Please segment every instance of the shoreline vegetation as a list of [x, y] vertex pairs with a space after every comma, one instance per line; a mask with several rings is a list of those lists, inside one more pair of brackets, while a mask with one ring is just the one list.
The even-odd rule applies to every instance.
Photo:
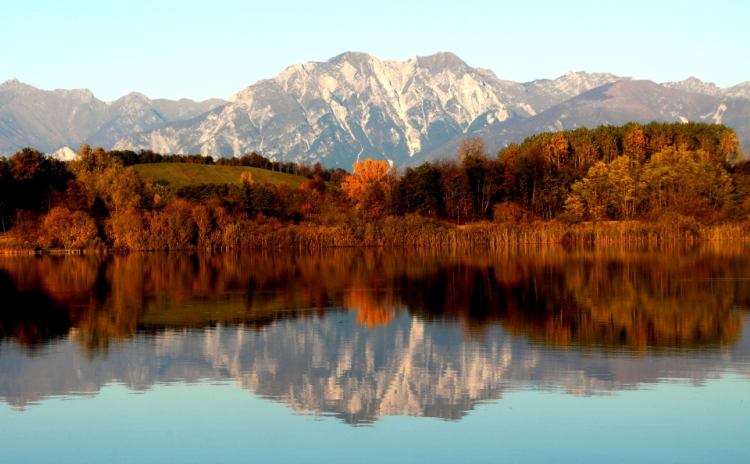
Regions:
[[574, 248], [610, 246], [657, 247], [697, 245], [706, 242], [737, 241], [750, 241], [750, 224], [732, 223], [709, 225], [702, 225], [681, 216], [671, 216], [672, 222], [611, 221], [568, 224], [557, 221], [540, 222], [524, 224], [499, 224], [488, 222], [459, 225], [439, 222], [418, 216], [403, 218], [388, 218], [380, 224], [365, 224], [363, 228], [355, 229], [349, 226], [320, 226], [304, 224], [260, 224], [250, 221], [234, 224], [223, 240], [231, 240], [218, 246], [214, 243], [169, 248], [161, 242], [150, 244], [149, 240], [161, 240], [145, 238], [142, 246], [129, 247], [51, 248], [19, 246], [9, 234], [0, 234], [0, 255], [64, 253], [78, 254], [91, 252], [128, 251], [190, 251], [211, 250], [215, 251], [277, 249], [312, 250], [330, 248], [376, 247], [399, 248], [469, 249], [474, 248], [501, 249], [518, 248], [526, 246], [560, 246]]
[[505, 248], [539, 244], [571, 246], [616, 245], [659, 246], [721, 240], [740, 241], [750, 238], [750, 163], [742, 159], [736, 134], [726, 126], [702, 124], [629, 124], [619, 127], [609, 126], [535, 135], [490, 157], [480, 140], [464, 140], [454, 161], [431, 162], [397, 171], [385, 161], [365, 160], [354, 164], [352, 174], [343, 170], [276, 162], [254, 153], [238, 158], [214, 160], [203, 156], [160, 155], [152, 152], [108, 151], [83, 145], [75, 161], [61, 162], [27, 148], [0, 162], [0, 254], [145, 250], [311, 249], [345, 247]]

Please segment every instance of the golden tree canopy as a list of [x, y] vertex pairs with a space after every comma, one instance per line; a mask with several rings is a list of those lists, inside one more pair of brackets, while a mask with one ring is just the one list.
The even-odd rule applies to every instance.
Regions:
[[368, 158], [363, 161], [357, 161], [353, 166], [353, 173], [344, 180], [341, 187], [349, 198], [358, 202], [362, 201], [365, 196], [368, 189], [377, 185], [381, 187], [385, 190], [387, 187], [391, 169], [389, 163], [384, 160], [373, 160]]

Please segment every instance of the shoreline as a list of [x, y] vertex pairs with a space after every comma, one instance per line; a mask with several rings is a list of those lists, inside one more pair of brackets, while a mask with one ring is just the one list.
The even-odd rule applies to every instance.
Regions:
[[275, 250], [308, 250], [350, 248], [371, 248], [394, 249], [402, 248], [447, 249], [506, 249], [530, 246], [597, 247], [601, 246], [656, 247], [690, 246], [709, 242], [744, 241], [750, 238], [750, 222], [703, 225], [680, 218], [670, 222], [616, 221], [567, 224], [556, 221], [544, 221], [518, 224], [482, 222], [460, 225], [437, 221], [419, 216], [389, 217], [378, 223], [352, 224], [325, 226], [310, 223], [290, 224], [261, 224], [251, 221], [238, 221], [227, 228], [218, 243], [200, 243], [195, 246], [180, 248], [150, 247], [102, 247], [71, 249], [14, 246], [10, 234], [0, 234], [0, 255], [73, 255], [151, 251], [210, 251]]

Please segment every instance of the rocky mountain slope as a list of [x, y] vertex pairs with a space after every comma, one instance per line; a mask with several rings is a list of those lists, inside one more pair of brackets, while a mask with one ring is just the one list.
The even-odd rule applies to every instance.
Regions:
[[[693, 93], [644, 80], [624, 80], [603, 85], [558, 104], [535, 116], [526, 119], [513, 121], [498, 127], [482, 129], [468, 135], [482, 138], [493, 152], [511, 143], [520, 141], [530, 135], [547, 131], [569, 130], [581, 127], [593, 127], [603, 124], [621, 125], [632, 121], [646, 123], [653, 121], [670, 122], [697, 122], [725, 124], [736, 129], [745, 144], [750, 134], [750, 100], [718, 97], [704, 93]], [[435, 152], [424, 154], [425, 158], [430, 159], [450, 157], [457, 149], [463, 136], [445, 145]]]
[[212, 99], [201, 102], [184, 99], [178, 101], [164, 100], [151, 100], [140, 94], [132, 93], [110, 103], [99, 100], [88, 90], [42, 90], [15, 80], [10, 80], [0, 84], [0, 154], [14, 152], [28, 145], [44, 151], [52, 152], [66, 146], [76, 148], [82, 143], [112, 147], [118, 139], [135, 132], [152, 130], [161, 125], [193, 117], [224, 104], [222, 100]]
[[116, 143], [118, 148], [149, 147], [157, 151], [187, 153], [199, 152], [219, 156], [235, 156], [254, 150], [285, 159], [348, 167], [355, 160], [364, 156], [388, 159], [399, 165], [438, 149], [457, 137], [513, 120], [531, 117], [586, 90], [621, 79], [609, 74], [569, 73], [556, 80], [541, 80], [523, 84], [499, 79], [492, 71], [470, 67], [455, 55], [446, 52], [401, 62], [383, 61], [364, 53], [345, 53], [325, 62], [315, 62], [291, 66], [274, 78], [251, 85], [234, 96], [231, 103], [190, 122], [171, 125], [152, 131], [127, 137]]
[[357, 158], [370, 157], [390, 160], [395, 165], [413, 165], [427, 159], [453, 155], [462, 138], [483, 137], [492, 152], [540, 131], [639, 121], [691, 121], [724, 123], [736, 129], [743, 145], [750, 143], [750, 81], [725, 89], [692, 77], [683, 81], [660, 84], [602, 73], [571, 72], [557, 78], [520, 83], [499, 79], [492, 71], [472, 67], [450, 52], [398, 61], [385, 61], [368, 54], [348, 52], [324, 62], [312, 62], [290, 66], [275, 77], [252, 84], [234, 95], [229, 102], [211, 99], [204, 102], [152, 100], [134, 92], [111, 103], [101, 102], [87, 90], [45, 91], [11, 80], [0, 86], [0, 153], [9, 153], [28, 145], [50, 152], [65, 146], [76, 147], [84, 142], [116, 149], [150, 149], [164, 153], [200, 153], [217, 157], [238, 156], [254, 150], [272, 158], [348, 168]]

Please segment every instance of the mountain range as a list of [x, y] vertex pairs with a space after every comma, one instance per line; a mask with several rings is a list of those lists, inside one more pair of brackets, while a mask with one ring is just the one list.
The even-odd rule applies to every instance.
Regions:
[[148, 131], [169, 123], [196, 117], [226, 103], [224, 100], [214, 99], [198, 102], [189, 99], [173, 100], [158, 99], [152, 100], [141, 94], [133, 92], [112, 102], [105, 102], [96, 98], [91, 91], [84, 89], [46, 91], [26, 84], [13, 79], [0, 84], [0, 154], [8, 154], [28, 146], [47, 152], [53, 152], [64, 147], [77, 147], [83, 143], [110, 148], [120, 139], [133, 133]]
[[557, 78], [521, 83], [500, 79], [490, 70], [471, 67], [454, 54], [444, 52], [402, 61], [385, 61], [368, 54], [347, 52], [326, 61], [292, 65], [273, 78], [259, 81], [234, 94], [228, 101], [213, 99], [200, 102], [189, 100], [153, 100], [134, 92], [110, 103], [99, 100], [88, 90], [40, 90], [12, 79], [0, 85], [0, 153], [12, 153], [27, 145], [66, 157], [82, 143], [118, 149], [149, 149], [164, 153], [198, 153], [219, 157], [238, 156], [254, 150], [279, 160], [322, 164], [348, 168], [355, 160], [364, 157], [387, 159], [397, 166], [417, 164], [424, 160], [452, 156], [461, 140], [468, 137], [482, 137], [491, 152], [538, 132], [630, 122], [672, 121], [722, 123], [736, 129], [742, 145], [750, 144], [750, 81], [725, 89], [693, 77], [677, 82], [658, 83], [602, 73], [569, 72]]

